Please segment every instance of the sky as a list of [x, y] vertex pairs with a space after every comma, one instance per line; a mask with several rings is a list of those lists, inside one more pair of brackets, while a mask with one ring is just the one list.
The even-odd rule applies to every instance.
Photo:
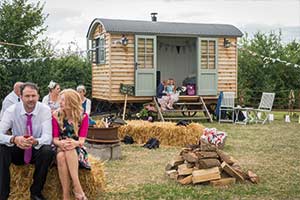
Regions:
[[[45, 3], [43, 12], [49, 14], [46, 23], [48, 29], [46, 34], [57, 49], [65, 48], [69, 46], [73, 49], [78, 48], [82, 50], [86, 50], [86, 36], [89, 26], [93, 19], [98, 18], [120, 19], [139, 20], [151, 20], [150, 12], [158, 12], [158, 21], [179, 22], [232, 24], [238, 28], [243, 32], [247, 32], [250, 36], [259, 31], [267, 33], [271, 31], [282, 31], [282, 38], [284, 42], [289, 42], [295, 39], [300, 42], [300, 0], [147, 0], [130, 0], [126, 1], [122, 0], [40, 0]], [[29, 2], [37, 2], [37, 0], [30, 0]]]

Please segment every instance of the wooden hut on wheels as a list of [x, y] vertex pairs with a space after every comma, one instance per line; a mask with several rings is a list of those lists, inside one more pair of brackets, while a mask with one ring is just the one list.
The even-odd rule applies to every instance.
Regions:
[[120, 102], [124, 101], [124, 96], [120, 91], [120, 85], [123, 84], [129, 87], [132, 91], [133, 95], [128, 97], [128, 101], [134, 102], [151, 101], [152, 97], [156, 95], [156, 89], [159, 81], [171, 78], [176, 79], [176, 85], [191, 84], [195, 86], [195, 94], [180, 96], [180, 99], [189, 99], [197, 97], [201, 95], [207, 99], [216, 99], [219, 91], [230, 91], [237, 92], [237, 60], [238, 56], [237, 47], [237, 38], [242, 36], [242, 32], [233, 25], [221, 24], [175, 23], [173, 22], [158, 22], [154, 12], [151, 21], [122, 20], [97, 18], [93, 20], [89, 27], [87, 35], [87, 48], [92, 50], [92, 97], [101, 101], [116, 102]]

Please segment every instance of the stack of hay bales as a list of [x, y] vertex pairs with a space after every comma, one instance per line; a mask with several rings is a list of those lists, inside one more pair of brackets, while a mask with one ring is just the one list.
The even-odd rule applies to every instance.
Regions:
[[133, 137], [134, 141], [140, 144], [146, 143], [149, 139], [149, 138], [153, 137], [158, 139], [162, 145], [179, 146], [184, 146], [190, 144], [197, 144], [201, 135], [202, 135], [204, 128], [203, 126], [197, 123], [192, 123], [186, 126], [176, 126], [176, 124], [172, 122], [156, 122], [152, 123], [147, 121], [138, 120], [128, 121], [127, 125], [121, 126], [118, 131], [119, 138], [124, 138], [125, 134]]
[[[105, 185], [105, 179], [104, 175], [103, 164], [98, 160], [89, 155], [89, 159], [91, 164], [92, 169], [91, 171], [82, 169], [79, 170], [79, 175], [81, 184], [86, 195], [90, 199], [97, 199], [100, 193], [104, 191]], [[30, 165], [24, 166], [25, 165], [17, 166], [12, 164], [10, 168], [11, 178], [11, 187], [10, 200], [21, 200], [30, 199], [30, 187], [32, 183], [33, 179], [32, 179], [34, 171], [34, 165]], [[44, 186], [43, 193], [45, 197], [49, 200], [55, 200], [62, 199], [62, 191], [57, 169], [56, 165], [49, 170], [46, 182]]]

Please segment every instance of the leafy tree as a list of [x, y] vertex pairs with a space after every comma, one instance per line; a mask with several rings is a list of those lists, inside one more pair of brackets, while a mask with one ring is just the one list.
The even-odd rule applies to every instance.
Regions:
[[[36, 4], [32, 4], [28, 3], [28, 0], [13, 0], [11, 1], [3, 0], [0, 6], [0, 41], [22, 45], [24, 47], [5, 45], [0, 46], [0, 58], [27, 58], [41, 56], [46, 56], [51, 53], [51, 49], [46, 48], [47, 40], [39, 40], [39, 37], [45, 32], [47, 27], [43, 25], [47, 15], [43, 15], [43, 6], [39, 2]], [[0, 101], [12, 88], [15, 81], [25, 81], [26, 76], [29, 67], [32, 70], [37, 70], [28, 63], [14, 62], [0, 62], [0, 86], [1, 84]]]
[[290, 90], [292, 89], [297, 90], [300, 86], [300, 82], [299, 77], [300, 73], [300, 69], [293, 66], [295, 65], [287, 65], [286, 63], [278, 62], [277, 59], [287, 61], [296, 64], [300, 64], [299, 53], [300, 49], [300, 45], [295, 41], [286, 45], [283, 44], [281, 40], [281, 33], [277, 34], [273, 33], [268, 34], [257, 32], [252, 39], [249, 39], [247, 35], [241, 40], [241, 47], [239, 51], [239, 67], [238, 76], [239, 94], [244, 97], [245, 104], [258, 104], [261, 97], [262, 92], [276, 92], [276, 105], [284, 108], [287, 104], [286, 100], [282, 100], [282, 98], [287, 98]]

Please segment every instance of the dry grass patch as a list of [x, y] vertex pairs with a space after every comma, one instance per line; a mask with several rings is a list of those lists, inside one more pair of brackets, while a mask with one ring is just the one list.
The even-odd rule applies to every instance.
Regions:
[[258, 185], [252, 184], [237, 184], [227, 189], [217, 189], [207, 186], [191, 186], [183, 187], [168, 180], [164, 173], [165, 166], [169, 160], [180, 152], [181, 147], [174, 147], [162, 146], [156, 150], [151, 150], [143, 148], [139, 145], [122, 145], [123, 160], [105, 162], [105, 171], [107, 183], [107, 192], [100, 198], [107, 199], [210, 199], [247, 199], [251, 200], [256, 199], [260, 200], [267, 199], [281, 200], [282, 199], [300, 199], [300, 130], [300, 124], [296, 123], [286, 123], [282, 121], [276, 121], [271, 124], [261, 125], [262, 124], [246, 125], [223, 124], [213, 123], [205, 123], [204, 127], [215, 127], [219, 130], [227, 132], [228, 136], [224, 150], [227, 153], [237, 159], [244, 170], [249, 169], [253, 170], [259, 176], [261, 181]]
[[169, 156], [175, 156], [181, 148], [171, 147], [165, 147], [154, 150], [150, 150], [146, 148], [141, 147], [141, 145], [122, 145], [122, 160], [110, 161], [105, 163], [105, 170], [107, 181], [107, 190], [113, 192], [125, 191], [139, 186], [139, 185], [148, 184], [166, 183], [168, 181], [164, 175], [164, 169], [166, 164], [169, 160]]

